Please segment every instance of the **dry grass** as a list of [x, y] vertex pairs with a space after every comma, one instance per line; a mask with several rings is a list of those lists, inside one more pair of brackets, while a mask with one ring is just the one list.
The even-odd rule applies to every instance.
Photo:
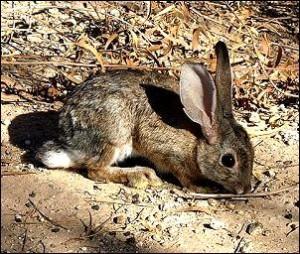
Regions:
[[128, 68], [168, 71], [172, 74], [178, 71], [182, 63], [188, 59], [204, 63], [213, 72], [216, 62], [212, 46], [220, 39], [225, 40], [230, 49], [235, 81], [235, 106], [250, 110], [257, 110], [257, 108], [269, 108], [277, 103], [283, 103], [288, 106], [298, 102], [299, 86], [299, 74], [298, 70], [299, 48], [298, 36], [299, 32], [299, 5], [297, 1], [275, 2], [235, 2], [229, 1], [209, 2], [205, 1], [189, 2], [174, 1], [168, 2], [153, 2], [75, 1], [1, 1], [1, 8], [1, 82], [2, 92], [34, 95], [35, 100], [46, 100], [50, 101], [62, 99], [68, 91], [91, 75], [99, 71]]

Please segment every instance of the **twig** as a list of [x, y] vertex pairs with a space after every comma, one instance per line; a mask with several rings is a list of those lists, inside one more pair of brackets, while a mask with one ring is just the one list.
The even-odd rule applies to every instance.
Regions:
[[262, 183], [262, 181], [260, 181], [256, 178], [257, 181], [254, 186], [252, 190], [251, 189], [251, 193], [254, 193], [259, 187]]
[[31, 204], [40, 215], [49, 222], [55, 226], [62, 228], [66, 230], [67, 230], [69, 229], [55, 222], [51, 219], [38, 209], [38, 208], [31, 199], [28, 199]]
[[299, 229], [299, 224], [298, 226], [294, 226], [287, 234], [286, 232], [286, 237], [288, 237], [290, 233], [294, 232], [298, 227]]
[[173, 209], [167, 212], [171, 213], [186, 212], [199, 212], [204, 213], [210, 215], [212, 214], [208, 211], [206, 211], [206, 209], [202, 207], [194, 206], [186, 206], [182, 207], [179, 207], [173, 210]]
[[261, 144], [264, 140], [260, 140], [260, 141], [256, 143], [253, 147], [255, 148]]
[[26, 241], [27, 243], [27, 229], [26, 227], [24, 234], [24, 238], [22, 244], [22, 250], [21, 248], [22, 252], [24, 252]]
[[239, 241], [237, 246], [234, 251], [234, 253], [237, 253], [240, 249], [241, 245], [244, 240], [244, 237], [241, 237], [240, 241]]
[[234, 251], [233, 253], [237, 253], [240, 249], [241, 245], [244, 240], [244, 236], [245, 232], [246, 223], [243, 223], [243, 224], [239, 231], [236, 235], [236, 239], [238, 237], [240, 237], [240, 239], [237, 246]]
[[[66, 241], [66, 242], [72, 240], [76, 239], [77, 240], [83, 240], [83, 239], [92, 237], [98, 234], [99, 234], [99, 232], [107, 222], [111, 219], [113, 214], [112, 214], [106, 219], [93, 229], [92, 220], [92, 216], [90, 212], [91, 211], [87, 211], [89, 212], [89, 226], [87, 226], [80, 218], [80, 220], [86, 228], [86, 235], [79, 237], [75, 238], [71, 238]], [[122, 205], [118, 207], [115, 212], [116, 212], [124, 206]]]
[[203, 200], [211, 198], [218, 199], [228, 199], [247, 198], [256, 198], [269, 196], [278, 194], [280, 193], [289, 191], [298, 188], [298, 184], [296, 184], [296, 185], [274, 191], [257, 193], [239, 194], [204, 194], [196, 193], [183, 197], [186, 198], [203, 199]]
[[243, 224], [238, 233], [236, 234], [239, 235], [242, 233], [243, 235], [244, 231], [245, 228], [246, 224], [246, 223], [243, 223]]
[[93, 224], [92, 215], [90, 211], [88, 209], [89, 217], [89, 225], [87, 226], [84, 222], [84, 221], [80, 219], [80, 221], [84, 224], [86, 233], [87, 237], [88, 236], [93, 233], [93, 228], [92, 230]]
[[32, 172], [15, 172], [5, 173], [5, 172], [1, 174], [1, 177], [13, 176], [24, 175], [38, 174], [40, 173]]
[[132, 223], [138, 219], [141, 214], [144, 210], [144, 208], [142, 208], [137, 214], [135, 218], [133, 219], [131, 223]]
[[[112, 201], [108, 200], [97, 200], [99, 199], [95, 200], [93, 199], [94, 202], [103, 203], [111, 204], [116, 205], [114, 204], [121, 205], [129, 205], [143, 207], [153, 207], [153, 206], [146, 204], [139, 204], [127, 202]], [[88, 198], [86, 201], [89, 202], [90, 202]]]
[[42, 253], [46, 253], [46, 249], [45, 245], [41, 239], [39, 242], [42, 246], [43, 250]]

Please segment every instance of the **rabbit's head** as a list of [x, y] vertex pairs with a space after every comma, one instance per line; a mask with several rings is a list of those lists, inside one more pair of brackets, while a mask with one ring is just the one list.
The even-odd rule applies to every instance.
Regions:
[[215, 47], [217, 56], [217, 65], [215, 81], [205, 68], [199, 64], [188, 63], [183, 65], [180, 80], [180, 96], [186, 115], [193, 121], [201, 125], [201, 129], [206, 142], [200, 139], [197, 149], [197, 162], [199, 169], [204, 177], [220, 184], [229, 191], [237, 193], [243, 193], [248, 192], [251, 188], [251, 179], [254, 153], [252, 145], [248, 136], [244, 128], [235, 121], [232, 111], [232, 81], [229, 57], [226, 45], [222, 42], [218, 42]]

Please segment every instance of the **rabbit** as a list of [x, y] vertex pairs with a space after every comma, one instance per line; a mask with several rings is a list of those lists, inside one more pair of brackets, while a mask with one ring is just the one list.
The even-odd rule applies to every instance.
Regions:
[[118, 163], [131, 156], [143, 156], [153, 163], [158, 171], [171, 173], [177, 178], [182, 186], [196, 192], [202, 192], [201, 181], [207, 179], [223, 186], [227, 191], [239, 194], [249, 192], [251, 188], [251, 180], [254, 154], [252, 145], [245, 129], [235, 121], [232, 110], [232, 82], [230, 62], [226, 44], [220, 41], [215, 46], [217, 61], [215, 81], [203, 65], [196, 63], [186, 63], [182, 65], [179, 82], [173, 77], [153, 72], [145, 72], [133, 70], [112, 71], [92, 78], [75, 88], [73, 93], [67, 99], [59, 114], [59, 138], [44, 143], [37, 151], [36, 158], [49, 168], [72, 168], [85, 167], [88, 171], [88, 178], [97, 181], [105, 180], [137, 187], [162, 184], [153, 168], [137, 166], [131, 168], [119, 167]]

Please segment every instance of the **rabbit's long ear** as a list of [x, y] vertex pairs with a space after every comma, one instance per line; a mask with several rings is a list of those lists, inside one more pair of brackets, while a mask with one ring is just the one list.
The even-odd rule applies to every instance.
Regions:
[[202, 65], [189, 63], [182, 66], [180, 80], [180, 96], [186, 115], [193, 121], [201, 125], [203, 134], [210, 145], [216, 143], [218, 135], [217, 130], [215, 125], [216, 121], [217, 97], [215, 84], [211, 76], [208, 72]]
[[217, 57], [216, 78], [216, 83], [220, 105], [223, 111], [222, 113], [223, 117], [227, 118], [231, 118], [233, 117], [232, 110], [232, 76], [228, 51], [225, 43], [224, 43], [220, 41], [216, 44], [215, 48]]

